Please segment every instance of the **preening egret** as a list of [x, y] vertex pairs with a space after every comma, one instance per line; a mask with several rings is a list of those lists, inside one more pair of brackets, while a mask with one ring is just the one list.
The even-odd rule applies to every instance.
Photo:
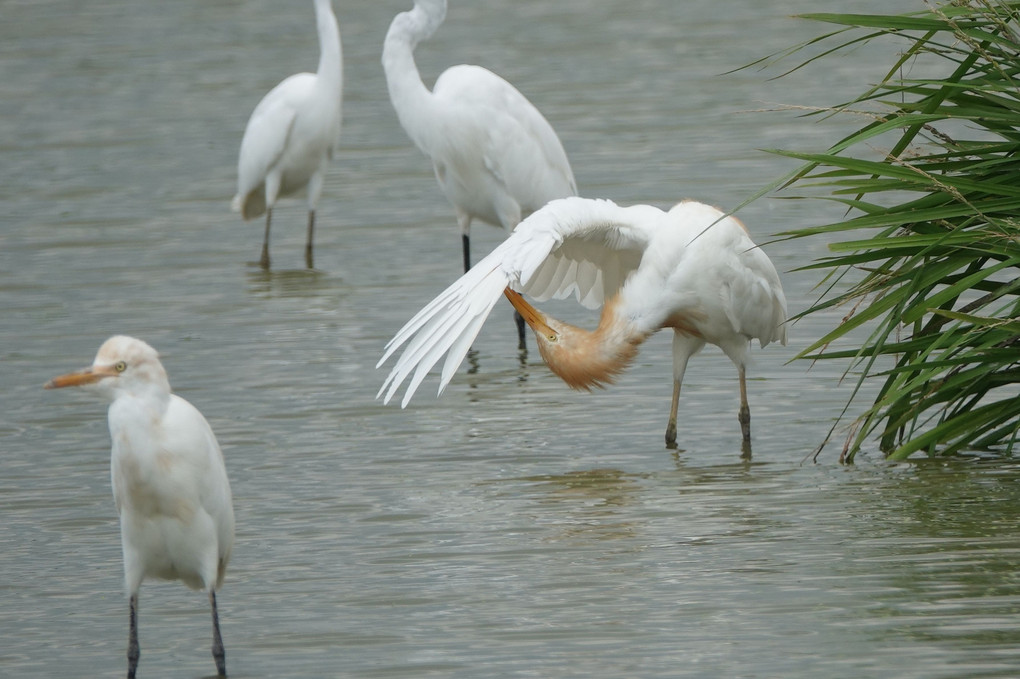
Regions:
[[91, 386], [111, 400], [107, 419], [112, 440], [111, 471], [113, 493], [120, 519], [126, 589], [129, 597], [130, 617], [128, 678], [134, 677], [140, 655], [137, 633], [138, 592], [144, 577], [182, 580], [188, 587], [206, 590], [211, 607], [213, 626], [213, 654], [220, 677], [225, 675], [225, 656], [219, 625], [216, 599], [231, 553], [234, 537], [234, 519], [230, 488], [221, 451], [208, 422], [193, 405], [171, 392], [167, 376], [155, 350], [140, 339], [114, 335], [101, 346], [90, 368], [53, 378], [45, 387]]
[[[689, 358], [709, 342], [720, 347], [738, 368], [741, 405], [739, 415], [745, 452], [750, 452], [750, 419], [745, 378], [750, 339], [757, 338], [762, 347], [775, 340], [786, 344], [786, 302], [777, 272], [769, 259], [753, 242], [741, 222], [699, 202], [683, 201], [667, 212], [645, 205], [620, 207], [610, 201], [572, 198], [553, 201], [522, 222], [511, 236], [415, 315], [390, 341], [377, 367], [407, 343], [380, 391], [387, 403], [410, 375], [402, 406], [406, 405], [430, 369], [447, 353], [440, 380], [439, 393], [446, 387], [497, 300], [504, 294], [534, 331], [540, 352], [549, 368], [575, 390], [607, 385], [631, 363], [641, 342], [662, 328], [673, 328], [674, 391], [666, 435], [667, 446], [675, 447], [679, 391]], [[594, 331], [580, 329], [546, 315], [525, 301], [520, 291], [540, 301], [574, 295], [587, 308], [603, 307], [599, 324]]]
[[[513, 85], [487, 69], [474, 65], [459, 65], [448, 68], [437, 79], [431, 93], [423, 82], [412, 55], [418, 43], [431, 37], [445, 19], [447, 0], [415, 0], [413, 9], [395, 16], [385, 38], [382, 59], [391, 100], [401, 125], [413, 142], [431, 159], [440, 188], [455, 209], [462, 238], [464, 271], [470, 268], [470, 225], [475, 218], [511, 232], [522, 219], [553, 199], [574, 196], [578, 191], [564, 148], [548, 121]], [[518, 322], [520, 339], [523, 344], [525, 324]]]
[[305, 256], [307, 268], [313, 268], [313, 237], [316, 207], [322, 192], [326, 169], [339, 143], [342, 99], [342, 55], [339, 28], [329, 0], [315, 0], [316, 21], [320, 48], [320, 57], [317, 73], [298, 73], [283, 80], [258, 103], [248, 122], [241, 144], [238, 163], [238, 188], [232, 202], [232, 210], [240, 212], [245, 221], [266, 214], [265, 231], [260, 266], [269, 269], [269, 236], [272, 212], [277, 199], [307, 188], [308, 222]]

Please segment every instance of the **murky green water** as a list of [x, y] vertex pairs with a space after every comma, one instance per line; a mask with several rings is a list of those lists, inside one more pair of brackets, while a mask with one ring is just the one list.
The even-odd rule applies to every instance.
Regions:
[[[127, 633], [118, 530], [109, 484], [105, 406], [82, 394], [44, 392], [48, 377], [89, 363], [100, 342], [115, 331], [141, 336], [160, 349], [175, 388], [207, 414], [224, 448], [235, 496], [239, 540], [220, 601], [229, 670], [234, 677], [1008, 677], [1020, 674], [1020, 488], [1016, 463], [969, 461], [888, 466], [867, 455], [854, 469], [837, 466], [835, 448], [805, 464], [844, 402], [836, 366], [786, 365], [787, 359], [825, 329], [825, 318], [794, 326], [791, 346], [760, 351], [751, 373], [754, 461], [740, 461], [735, 370], [718, 351], [705, 351], [687, 372], [678, 455], [661, 446], [670, 393], [668, 336], [653, 338], [617, 386], [596, 395], [570, 393], [532, 354], [520, 364], [510, 316], [496, 313], [479, 338], [473, 373], [464, 368], [440, 400], [426, 387], [406, 411], [373, 401], [384, 374], [373, 367], [386, 340], [408, 317], [456, 276], [461, 256], [453, 215], [435, 185], [428, 162], [408, 142], [389, 106], [378, 53], [387, 24], [409, 1], [338, 2], [347, 76], [343, 144], [320, 203], [315, 273], [303, 271], [304, 207], [294, 199], [275, 211], [272, 274], [254, 269], [262, 229], [228, 212], [241, 133], [254, 103], [286, 74], [314, 68], [317, 56], [310, 3], [228, 0], [151, 3], [36, 0], [0, 3], [0, 378], [0, 676], [122, 676]], [[494, 2], [455, 2], [439, 35], [418, 50], [428, 80], [454, 62], [482, 63], [513, 81], [544, 111], [565, 142], [583, 194], [667, 206], [685, 196], [731, 206], [791, 166], [757, 148], [820, 146], [837, 128], [778, 113], [746, 113], [778, 105], [831, 103], [877, 77], [884, 60], [876, 48], [775, 83], [758, 71], [719, 74], [815, 34], [820, 27], [786, 18], [796, 12], [840, 9], [817, 0]], [[200, 677], [212, 672], [205, 598], [176, 584], [148, 582], [142, 591], [140, 676]], [[762, 200], [741, 213], [757, 238], [832, 217], [819, 204]], [[765, 248], [782, 272], [824, 253], [822, 243], [778, 243]], [[811, 275], [785, 273], [792, 311], [812, 300]], [[497, 244], [501, 234], [483, 225], [473, 231], [479, 254]], [[889, 9], [888, 3], [868, 0], [860, 9]]]

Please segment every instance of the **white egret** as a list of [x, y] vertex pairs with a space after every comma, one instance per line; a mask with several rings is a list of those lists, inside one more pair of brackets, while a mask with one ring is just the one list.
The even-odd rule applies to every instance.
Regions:
[[[418, 43], [431, 37], [446, 18], [447, 0], [415, 0], [413, 8], [394, 17], [384, 41], [382, 59], [391, 101], [404, 130], [421, 151], [431, 159], [440, 188], [455, 209], [462, 238], [464, 271], [470, 268], [470, 227], [474, 218], [511, 232], [522, 219], [552, 200], [577, 194], [573, 173], [562, 144], [548, 121], [513, 85], [491, 71], [477, 65], [459, 65], [448, 68], [437, 79], [431, 92], [423, 82], [412, 54]], [[520, 341], [524, 341], [524, 323], [518, 320]]]
[[234, 537], [234, 519], [230, 488], [221, 451], [208, 422], [193, 405], [171, 392], [167, 376], [155, 350], [140, 339], [115, 335], [102, 344], [90, 368], [53, 378], [45, 387], [91, 386], [111, 400], [107, 419], [112, 440], [111, 469], [113, 493], [120, 520], [126, 590], [129, 597], [130, 617], [128, 678], [134, 678], [140, 654], [137, 632], [138, 593], [144, 577], [182, 580], [188, 587], [206, 590], [211, 607], [213, 627], [212, 653], [220, 676], [226, 676], [225, 655], [220, 631], [216, 599], [231, 553]]
[[313, 237], [316, 207], [323, 189], [325, 171], [339, 143], [342, 100], [342, 51], [338, 24], [329, 0], [315, 0], [316, 21], [320, 48], [320, 57], [317, 73], [298, 73], [283, 80], [259, 102], [248, 121], [241, 144], [238, 163], [238, 187], [231, 208], [247, 220], [266, 214], [264, 242], [259, 264], [265, 269], [269, 269], [269, 236], [272, 212], [277, 199], [307, 189], [308, 221], [305, 255], [307, 268], [313, 268]]
[[[745, 379], [750, 339], [757, 338], [762, 347], [775, 340], [786, 344], [786, 302], [777, 272], [768, 257], [753, 243], [742, 223], [714, 208], [694, 201], [683, 201], [667, 212], [645, 205], [621, 207], [609, 201], [572, 198], [553, 201], [522, 222], [511, 236], [420, 311], [390, 341], [377, 367], [407, 343], [379, 393], [387, 403], [410, 375], [402, 406], [406, 405], [430, 369], [447, 353], [440, 380], [439, 393], [446, 387], [495, 302], [504, 294], [534, 331], [540, 352], [549, 368], [575, 390], [607, 385], [631, 363], [641, 342], [662, 328], [672, 328], [674, 392], [666, 434], [667, 445], [674, 448], [680, 387], [689, 358], [709, 342], [721, 348], [738, 368], [741, 404], [739, 414], [745, 452], [750, 452], [750, 418]], [[542, 313], [525, 301], [520, 291], [540, 301], [574, 295], [587, 308], [603, 307], [599, 324], [593, 332], [574, 327]]]

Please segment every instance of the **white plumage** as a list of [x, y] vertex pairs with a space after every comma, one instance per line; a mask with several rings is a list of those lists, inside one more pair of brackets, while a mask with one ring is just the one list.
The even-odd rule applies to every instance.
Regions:
[[137, 639], [137, 597], [143, 579], [150, 577], [182, 581], [190, 587], [207, 591], [213, 614], [213, 653], [219, 673], [225, 676], [225, 660], [214, 593], [221, 587], [234, 542], [234, 518], [230, 488], [221, 451], [208, 422], [193, 405], [171, 392], [167, 376], [155, 350], [140, 339], [115, 335], [103, 344], [90, 368], [54, 378], [46, 387], [90, 386], [111, 400], [108, 421], [112, 442], [111, 477], [114, 497], [120, 520], [126, 588], [130, 604], [129, 677], [134, 676], [140, 654]]
[[266, 94], [251, 114], [241, 144], [238, 162], [238, 187], [231, 206], [246, 220], [267, 214], [260, 266], [269, 268], [268, 245], [272, 211], [277, 199], [307, 188], [308, 226], [305, 255], [308, 268], [313, 267], [313, 236], [316, 207], [322, 192], [325, 173], [339, 143], [342, 100], [342, 51], [338, 24], [329, 0], [315, 0], [316, 21], [320, 47], [320, 60], [316, 73], [299, 73], [288, 77]]
[[[379, 393], [387, 403], [404, 383], [408, 384], [401, 404], [405, 407], [431, 368], [446, 354], [439, 383], [440, 394], [448, 384], [497, 299], [505, 293], [536, 333], [539, 349], [550, 368], [576, 389], [603, 385], [628, 366], [641, 342], [659, 329], [674, 328], [674, 396], [666, 443], [675, 445], [675, 423], [680, 384], [689, 358], [707, 343], [718, 345], [738, 367], [741, 387], [741, 421], [746, 447], [751, 446], [744, 371], [749, 358], [749, 340], [757, 337], [762, 347], [773, 341], [786, 342], [786, 302], [776, 269], [737, 219], [705, 204], [685, 200], [667, 212], [645, 205], [621, 207], [607, 200], [568, 198], [552, 202], [523, 221], [505, 241], [411, 319], [388, 344], [379, 366], [406, 344]], [[598, 329], [589, 332], [558, 321], [534, 309], [514, 290], [541, 301], [573, 295], [588, 308], [604, 307]]]
[[[470, 268], [470, 225], [476, 219], [512, 231], [523, 218], [553, 199], [576, 195], [576, 184], [567, 156], [555, 131], [534, 105], [511, 84], [488, 69], [474, 65], [456, 65], [442, 72], [430, 92], [418, 72], [413, 53], [418, 43], [431, 37], [446, 17], [446, 0], [416, 0], [412, 10], [398, 14], [392, 22], [385, 39], [382, 59], [391, 101], [404, 130], [421, 151], [431, 159], [439, 186], [455, 209], [462, 238], [464, 271]], [[523, 323], [519, 324], [523, 342]]]

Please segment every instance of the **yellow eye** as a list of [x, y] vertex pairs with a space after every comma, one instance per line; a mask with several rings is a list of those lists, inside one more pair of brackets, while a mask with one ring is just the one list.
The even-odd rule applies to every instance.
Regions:
[[546, 337], [549, 342], [556, 342], [558, 338], [557, 334], [552, 333], [554, 334], [550, 334]]
[[114, 368], [118, 373], [122, 372], [126, 370], [127, 366], [126, 362], [122, 361], [118, 361], [114, 366]]

